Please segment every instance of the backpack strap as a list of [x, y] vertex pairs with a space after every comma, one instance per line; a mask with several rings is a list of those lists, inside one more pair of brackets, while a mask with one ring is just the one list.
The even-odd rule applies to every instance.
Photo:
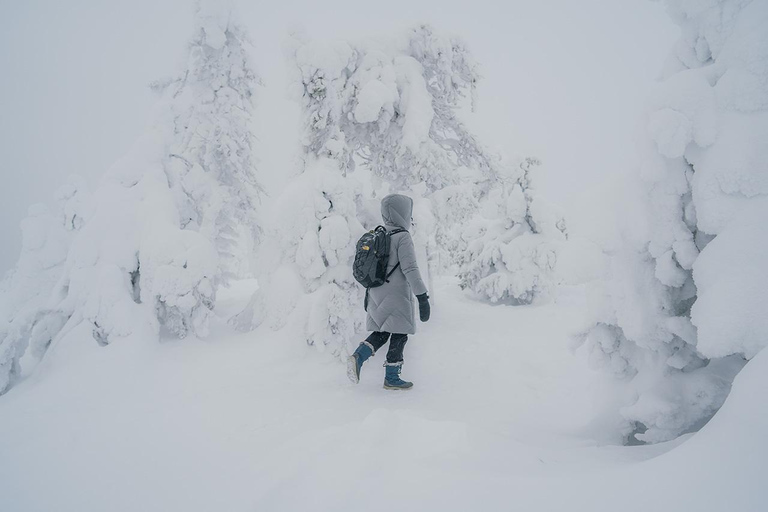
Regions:
[[[364, 310], [367, 311], [368, 302], [369, 298], [369, 294], [370, 288], [366, 288], [366, 290], [364, 302]], [[392, 270], [386, 275], [385, 282], [389, 283], [389, 279], [391, 276], [400, 265], [399, 261]]]
[[389, 279], [394, 272], [399, 268], [400, 264], [399, 260], [398, 262], [389, 273], [387, 273], [385, 280], [385, 282], [389, 282]]

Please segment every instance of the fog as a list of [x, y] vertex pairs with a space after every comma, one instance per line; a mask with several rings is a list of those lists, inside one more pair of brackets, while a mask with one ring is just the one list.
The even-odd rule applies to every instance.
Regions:
[[[288, 33], [299, 30], [318, 38], [351, 38], [374, 34], [386, 35], [417, 23], [429, 23], [437, 29], [462, 36], [481, 65], [484, 79], [479, 85], [477, 109], [464, 118], [485, 144], [513, 153], [536, 156], [545, 162], [540, 177], [541, 189], [566, 212], [576, 232], [600, 240], [621, 214], [617, 199], [637, 167], [634, 143], [642, 106], [678, 33], [659, 4], [650, 1], [568, 0], [494, 2], [394, 1], [370, 3], [345, 1], [305, 2], [239, 2], [240, 21], [249, 29], [255, 47], [254, 60], [265, 85], [259, 96], [256, 110], [260, 177], [268, 187], [277, 188], [293, 167], [298, 135], [297, 108], [286, 96], [286, 69], [281, 46]], [[0, 1], [0, 166], [4, 185], [0, 191], [0, 231], [4, 241], [0, 255], [0, 272], [14, 266], [21, 244], [19, 224], [31, 203], [51, 202], [53, 193], [72, 173], [84, 176], [92, 183], [127, 150], [152, 119], [153, 96], [147, 83], [173, 74], [180, 68], [191, 26], [193, 2], [136, 0], [125, 2], [27, 0], [23, 2]]]

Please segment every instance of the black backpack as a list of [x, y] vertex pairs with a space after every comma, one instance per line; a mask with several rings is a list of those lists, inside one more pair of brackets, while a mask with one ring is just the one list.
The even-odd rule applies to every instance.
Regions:
[[373, 230], [367, 232], [357, 241], [356, 252], [353, 265], [353, 276], [360, 284], [366, 288], [366, 304], [367, 302], [367, 290], [384, 284], [399, 266], [399, 261], [389, 273], [386, 272], [389, 258], [391, 235], [406, 231], [405, 229], [396, 229], [388, 232], [384, 227], [379, 226]]

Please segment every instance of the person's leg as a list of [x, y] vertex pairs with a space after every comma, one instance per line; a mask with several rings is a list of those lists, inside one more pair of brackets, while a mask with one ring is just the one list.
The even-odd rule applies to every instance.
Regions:
[[354, 383], [359, 383], [360, 374], [363, 363], [385, 344], [390, 334], [387, 332], [373, 332], [366, 340], [361, 343], [352, 355], [348, 358], [347, 365], [347, 373], [350, 380]]
[[387, 355], [387, 361], [385, 364], [386, 369], [384, 385], [384, 389], [409, 389], [414, 385], [410, 382], [400, 379], [400, 373], [403, 363], [403, 353], [404, 347], [407, 341], [407, 334], [392, 334], [389, 349]]
[[408, 338], [407, 334], [392, 334], [391, 336], [389, 348], [387, 353], [386, 360], [389, 363], [403, 363], [403, 351]]
[[369, 344], [374, 352], [378, 351], [387, 341], [391, 337], [389, 332], [383, 332], [373, 331], [368, 337], [365, 341]]

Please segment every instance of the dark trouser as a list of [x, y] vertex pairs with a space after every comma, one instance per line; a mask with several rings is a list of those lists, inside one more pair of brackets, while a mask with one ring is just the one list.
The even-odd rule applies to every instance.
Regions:
[[397, 363], [403, 361], [403, 350], [408, 338], [406, 334], [391, 334], [388, 332], [372, 332], [366, 340], [373, 346], [375, 351], [378, 351], [387, 341], [389, 338], [390, 343], [386, 358], [387, 363]]

